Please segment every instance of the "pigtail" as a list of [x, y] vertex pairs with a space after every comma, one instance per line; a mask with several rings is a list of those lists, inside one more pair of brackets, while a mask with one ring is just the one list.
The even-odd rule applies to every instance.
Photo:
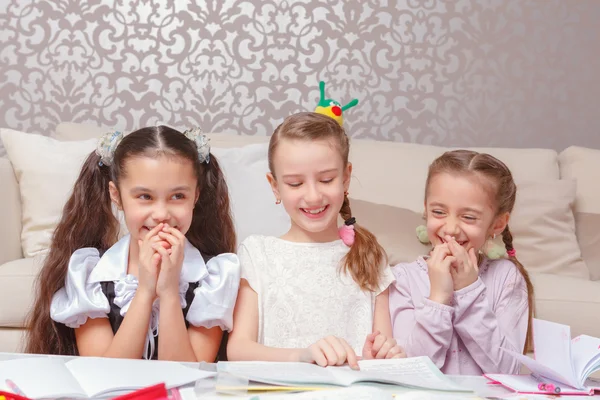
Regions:
[[[381, 268], [387, 267], [387, 256], [384, 249], [378, 242], [375, 236], [368, 230], [355, 223], [354, 228], [355, 235], [354, 240], [347, 255], [343, 258], [343, 270], [350, 273], [353, 279], [358, 283], [362, 290], [376, 292], [379, 288], [381, 273]], [[350, 219], [352, 215], [349, 198], [345, 194], [340, 214], [344, 220]]]
[[532, 347], [532, 322], [535, 313], [534, 306], [535, 308], [534, 299], [534, 289], [528, 273], [522, 264], [517, 260], [513, 245], [513, 238], [508, 226], [508, 224], [502, 233], [502, 239], [505, 245], [506, 250], [508, 254], [508, 259], [513, 262], [523, 277], [526, 283], [528, 300], [528, 324], [526, 340], [523, 352], [525, 355]]
[[192, 224], [185, 237], [205, 256], [215, 256], [219, 254], [236, 252], [236, 234], [230, 207], [230, 202], [228, 188], [223, 173], [215, 156], [210, 154], [209, 163], [201, 165], [198, 183], [200, 194], [193, 211]]
[[117, 241], [119, 228], [118, 222], [112, 211], [108, 185], [110, 178], [109, 166], [100, 166], [100, 157], [93, 151], [86, 160], [75, 184], [71, 195], [64, 207], [61, 219], [54, 232], [50, 248], [35, 284], [36, 299], [32, 310], [28, 316], [26, 325], [28, 329], [26, 349], [27, 353], [70, 355], [78, 355], [74, 330], [52, 320], [50, 316], [50, 306], [53, 295], [65, 285], [69, 261], [73, 252], [84, 247], [92, 247], [104, 252]]

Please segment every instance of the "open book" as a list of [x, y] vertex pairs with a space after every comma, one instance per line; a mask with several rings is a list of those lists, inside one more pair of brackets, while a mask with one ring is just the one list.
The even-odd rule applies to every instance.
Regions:
[[[590, 375], [600, 369], [600, 339], [584, 335], [571, 339], [571, 334], [569, 326], [543, 320], [533, 319], [533, 339], [535, 359], [530, 358], [522, 354], [506, 349], [502, 349], [511, 354], [531, 371], [533, 376], [528, 378], [515, 378], [522, 381], [523, 387], [511, 387], [515, 390], [525, 392], [525, 384], [533, 384], [532, 378], [538, 381], [549, 381], [560, 386], [562, 393], [569, 392], [581, 394], [581, 392], [590, 393], [600, 388], [594, 381], [588, 379]], [[502, 375], [495, 374], [491, 375], [486, 375], [487, 377], [501, 383], [505, 380]], [[509, 379], [512, 385], [519, 386], [514, 377]]]
[[360, 371], [353, 370], [346, 366], [338, 367], [321, 367], [314, 364], [283, 362], [218, 362], [217, 367], [219, 372], [226, 372], [232, 375], [245, 378], [249, 381], [260, 382], [275, 385], [299, 386], [310, 385], [326, 385], [349, 386], [356, 383], [367, 382], [373, 382], [436, 390], [466, 392], [471, 391], [457, 385], [444, 375], [432, 362], [428, 357], [382, 360], [359, 360]]
[[84, 357], [78, 357], [66, 362], [58, 357], [33, 357], [0, 361], [0, 390], [11, 392], [4, 380], [9, 379], [28, 397], [33, 399], [50, 398], [89, 398], [114, 394], [120, 394], [164, 382], [168, 388], [179, 387], [217, 374], [188, 367], [176, 362]]

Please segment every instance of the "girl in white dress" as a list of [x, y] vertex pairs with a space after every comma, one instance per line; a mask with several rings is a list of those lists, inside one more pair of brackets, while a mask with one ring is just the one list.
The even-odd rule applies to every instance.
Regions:
[[[233, 311], [239, 283], [239, 260], [234, 253], [236, 237], [230, 212], [228, 190], [217, 161], [210, 153], [207, 138], [196, 129], [181, 133], [165, 125], [140, 129], [126, 136], [118, 132], [109, 133], [100, 140], [97, 150], [88, 155], [54, 234], [50, 250], [38, 280], [36, 303], [29, 319], [28, 352], [73, 355], [176, 360], [181, 361], [215, 361], [224, 331], [232, 328]], [[118, 240], [119, 224], [113, 213], [113, 205], [122, 210], [129, 234]]]
[[[234, 317], [234, 329], [230, 334], [227, 352], [230, 360], [296, 361], [316, 363], [321, 366], [347, 364], [357, 369], [357, 352], [364, 358], [388, 358], [405, 356], [393, 338], [388, 305], [388, 287], [394, 280], [384, 251], [372, 234], [358, 225], [352, 217], [348, 195], [352, 166], [348, 161], [349, 139], [340, 125], [330, 117], [314, 113], [299, 113], [289, 117], [273, 132], [269, 147], [269, 170], [267, 176], [278, 204], [282, 203], [291, 219], [291, 229], [280, 238], [254, 235], [247, 238], [238, 249], [242, 270], [242, 277]], [[338, 230], [338, 215], [345, 223]]]

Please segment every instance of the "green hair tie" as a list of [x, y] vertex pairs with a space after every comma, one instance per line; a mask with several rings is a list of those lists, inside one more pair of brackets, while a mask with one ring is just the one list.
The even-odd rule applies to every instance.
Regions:
[[427, 229], [425, 225], [421, 225], [416, 228], [416, 234], [419, 241], [423, 244], [431, 244], [427, 234]]

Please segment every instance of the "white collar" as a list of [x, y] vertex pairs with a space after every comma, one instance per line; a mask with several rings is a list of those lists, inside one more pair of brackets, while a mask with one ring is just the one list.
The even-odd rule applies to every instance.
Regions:
[[[105, 252], [96, 265], [89, 276], [88, 283], [93, 283], [111, 281], [117, 281], [126, 277], [129, 257], [130, 234], [127, 234]], [[184, 258], [180, 276], [180, 280], [184, 282], [197, 282], [201, 280], [208, 274], [208, 270], [200, 252], [186, 239], [184, 247]]]

